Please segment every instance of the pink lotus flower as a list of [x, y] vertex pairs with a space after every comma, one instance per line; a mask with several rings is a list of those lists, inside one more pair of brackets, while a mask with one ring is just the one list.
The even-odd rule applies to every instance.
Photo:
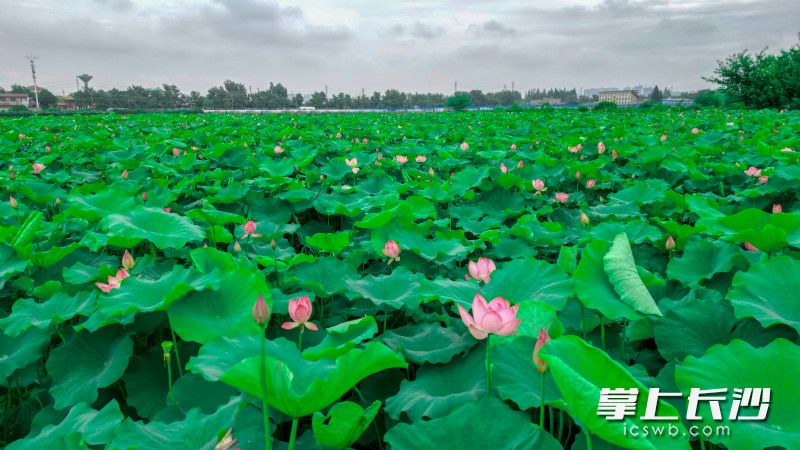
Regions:
[[356, 174], [361, 170], [357, 167], [353, 167], [351, 170], [351, 172], [354, 174]]
[[618, 156], [618, 154], [616, 150], [612, 150], [611, 154], [612, 158], [613, 159], [615, 160]]
[[583, 212], [581, 212], [580, 215], [580, 222], [584, 225], [586, 225], [590, 223], [590, 220], [588, 216]]
[[171, 213], [171, 208], [169, 207], [165, 207], [161, 209], [166, 213]]
[[777, 213], [782, 213], [782, 208], [781, 204], [777, 204], [777, 203], [772, 205], [772, 213], [779, 214]]
[[259, 294], [258, 298], [253, 307], [252, 312], [252, 316], [258, 325], [262, 325], [268, 321], [270, 314], [270, 310], [268, 305], [264, 299], [263, 294]]
[[21, 133], [18, 135], [18, 139], [23, 140], [21, 139], [25, 139], [26, 135]]
[[674, 239], [672, 236], [668, 236], [668, 237], [665, 242], [665, 248], [666, 250], [670, 250], [674, 248], [676, 244]]
[[368, 143], [368, 139], [367, 138], [363, 138], [362, 140], [362, 144], [366, 144]]
[[285, 322], [280, 326], [286, 330], [290, 330], [300, 326], [304, 326], [313, 331], [317, 331], [318, 327], [313, 323], [308, 321], [312, 313], [313, 308], [308, 296], [303, 296], [293, 300], [289, 300], [289, 304], [288, 308], [289, 314], [292, 319], [292, 322]]
[[660, 139], [661, 142], [665, 142], [667, 139], [667, 135], [665, 134], [661, 136]]
[[508, 301], [500, 297], [495, 298], [487, 304], [485, 298], [479, 294], [475, 294], [472, 306], [472, 315], [469, 314], [466, 309], [458, 305], [459, 313], [462, 320], [467, 327], [472, 336], [480, 340], [487, 338], [489, 334], [494, 334], [505, 336], [514, 334], [522, 319], [516, 319], [518, 304], [511, 308]]
[[569, 193], [557, 192], [555, 195], [555, 199], [562, 204], [565, 203], [569, 200]]
[[468, 266], [469, 274], [464, 277], [468, 280], [473, 278], [486, 283], [490, 282], [490, 276], [492, 272], [496, 270], [495, 264], [490, 258], [480, 257], [477, 262], [469, 261]]
[[602, 141], [597, 144], [598, 154], [602, 154], [604, 153], [606, 149], [605, 145]]
[[148, 192], [146, 191], [144, 191], [141, 197], [141, 198], [143, 202], [147, 202], [148, 198]]
[[513, 150], [517, 150], [517, 145], [515, 144], [511, 144], [510, 149]]
[[419, 155], [414, 159], [419, 163], [424, 163], [427, 159], [427, 157], [423, 155]]
[[430, 176], [433, 176], [434, 174], [435, 173], [433, 168], [431, 167], [429, 167], [429, 171], [428, 172]]
[[339, 132], [337, 132], [336, 137], [338, 139], [340, 139], [342, 136], [343, 135]]
[[757, 168], [754, 166], [750, 166], [747, 171], [743, 172], [747, 175], [752, 177], [756, 177], [761, 175], [761, 170]]
[[569, 152], [572, 153], [577, 153], [581, 150], [580, 146], [573, 146], [575, 147], [569, 146], [568, 149]]
[[578, 170], [575, 174], [575, 176], [576, 180], [580, 180], [581, 176], [581, 172], [579, 171]]
[[107, 276], [108, 283], [103, 283], [97, 282], [96, 285], [102, 292], [107, 293], [114, 289], [120, 288], [122, 286], [118, 283], [129, 276], [128, 272], [124, 269], [119, 269], [115, 276]]
[[408, 160], [407, 156], [399, 155], [395, 157], [395, 159], [400, 165], [405, 164]]
[[750, 243], [746, 241], [744, 243], [744, 249], [748, 251], [755, 252], [759, 251], [759, 249], [754, 246]]
[[43, 164], [37, 163], [33, 163], [32, 166], [33, 174], [39, 174], [43, 169], [44, 171], [45, 167]]
[[539, 194], [544, 191], [546, 190], [544, 182], [540, 179], [534, 179], [536, 180], [532, 180], [532, 185], [535, 190], [536, 190], [535, 194]]
[[523, 160], [520, 160], [517, 164], [517, 168], [519, 169], [523, 169], [522, 168], [524, 164]]
[[255, 234], [256, 228], [256, 224], [254, 220], [249, 220], [243, 225], [243, 229], [244, 233], [241, 238], [243, 239], [249, 236], [255, 238], [261, 237], [261, 234]]
[[469, 144], [466, 142], [462, 142], [460, 145], [461, 150], [463, 151], [469, 149]]
[[276, 154], [280, 154], [284, 152], [284, 150], [280, 145], [276, 145], [274, 148], [274, 153]]
[[550, 341], [550, 337], [546, 330], [542, 328], [537, 338], [533, 353], [533, 360], [537, 370], [540, 373], [544, 373], [548, 367], [547, 363], [538, 356], [541, 349], [546, 343]]
[[46, 152], [50, 152], [51, 150], [50, 146], [45, 146], [45, 148]]
[[781, 152], [793, 152], [794, 150], [790, 148], [786, 147], [781, 149]]
[[500, 167], [501, 172], [503, 173], [507, 173], [508, 170], [504, 163], [501, 162]]
[[240, 252], [242, 248], [241, 249], [241, 245], [238, 240], [235, 240], [234, 243], [233, 248], [234, 252]]
[[399, 255], [401, 250], [398, 244], [394, 240], [390, 240], [385, 243], [385, 245], [382, 250], [382, 253], [389, 258], [388, 265], [395, 261], [400, 261]]
[[699, 134], [700, 131], [699, 128], [696, 127], [691, 130], [691, 133], [695, 135], [698, 134]]
[[18, 207], [18, 203], [17, 202], [12, 195], [9, 198], [9, 204], [12, 208], [16, 208]]
[[121, 260], [121, 264], [123, 268], [127, 271], [132, 269], [134, 268], [136, 264], [135, 260], [132, 256], [128, 250], [125, 250], [124, 254]]
[[768, 180], [768, 176], [760, 176], [759, 179], [759, 183], [761, 184], [765, 184]]
[[176, 147], [177, 148], [173, 148], [172, 151], [173, 156], [176, 157], [180, 155], [180, 150]]
[[122, 179], [127, 179], [129, 178], [129, 174], [126, 168], [120, 175]]
[[588, 179], [586, 183], [586, 187], [589, 189], [592, 189], [596, 184], [596, 180], [592, 179]]
[[345, 158], [346, 165], [352, 168], [358, 167], [357, 166], [358, 163], [357, 158], [354, 157], [350, 159]]

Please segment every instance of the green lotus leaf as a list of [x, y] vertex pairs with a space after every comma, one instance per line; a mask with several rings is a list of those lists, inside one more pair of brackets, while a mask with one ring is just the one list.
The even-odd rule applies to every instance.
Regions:
[[626, 235], [622, 233], [615, 238], [609, 250], [603, 258], [604, 269], [612, 285], [622, 301], [637, 311], [642, 313], [660, 316], [662, 315], [652, 296], [643, 282], [636, 267], [629, 241]]
[[[491, 280], [480, 288], [480, 292], [488, 300], [497, 297], [501, 297], [513, 303], [522, 303], [528, 301], [542, 301], [557, 310], [562, 310], [569, 297], [573, 295], [573, 284], [566, 274], [560, 270], [558, 266], [533, 258], [513, 260], [499, 265], [491, 275]], [[470, 297], [463, 300], [467, 303], [470, 303], [474, 300]]]
[[369, 276], [359, 280], [348, 280], [347, 285], [350, 291], [351, 298], [366, 298], [379, 307], [390, 309], [400, 309], [405, 306], [408, 311], [412, 311], [418, 307], [419, 299], [420, 281], [424, 277], [420, 274], [416, 274], [403, 267], [396, 267], [390, 275]]
[[381, 335], [381, 340], [394, 350], [402, 353], [406, 360], [421, 365], [427, 363], [441, 364], [450, 362], [454, 356], [470, 348], [473, 344], [469, 339], [467, 330], [463, 328], [457, 331], [450, 327], [443, 327], [436, 323], [428, 323], [428, 324], [410, 325], [390, 330]]
[[[650, 421], [644, 422], [640, 419], [645, 413], [649, 390], [619, 363], [613, 360], [603, 351], [591, 346], [577, 336], [562, 336], [547, 343], [540, 352], [540, 357], [548, 364], [554, 380], [563, 397], [567, 411], [594, 435], [619, 446], [631, 449], [666, 450], [675, 449], [688, 450], [689, 446], [686, 429], [678, 422]], [[619, 421], [610, 421], [604, 416], [598, 415], [598, 404], [602, 388], [611, 388], [638, 389], [638, 397], [635, 414], [628, 416]], [[654, 425], [664, 425], [670, 423], [677, 427], [681, 437], [673, 438], [669, 436], [650, 434], [648, 438], [634, 439], [624, 434], [624, 429], [629, 429], [633, 426]], [[678, 411], [673, 406], [660, 399], [658, 409], [661, 416], [679, 416]]]
[[700, 356], [710, 347], [715, 344], [724, 344], [732, 339], [736, 319], [730, 304], [720, 299], [708, 298], [697, 298], [692, 293], [680, 301], [662, 301], [662, 308], [665, 316], [653, 321], [653, 332], [659, 353], [667, 360], [681, 360], [688, 355]]
[[378, 327], [375, 319], [371, 316], [366, 316], [362, 318], [342, 323], [325, 329], [326, 334], [320, 343], [303, 351], [303, 357], [312, 360], [335, 357], [345, 353], [360, 343], [374, 336], [378, 331]]
[[401, 450], [446, 448], [465, 449], [488, 449], [499, 448], [519, 450], [561, 450], [561, 445], [552, 436], [530, 422], [529, 417], [524, 413], [514, 411], [496, 398], [488, 397], [474, 402], [470, 402], [452, 411], [448, 415], [429, 421], [418, 421], [410, 424], [402, 423], [396, 425], [386, 433], [385, 440], [390, 444], [392, 449]]
[[608, 251], [611, 246], [608, 242], [596, 240], [589, 243], [582, 251], [580, 261], [573, 277], [577, 297], [585, 307], [599, 311], [604, 316], [613, 320], [624, 318], [632, 320], [637, 320], [643, 316], [629, 305], [622, 301], [609, 280], [603, 265], [603, 257]]
[[46, 364], [48, 373], [53, 379], [53, 385], [49, 391], [55, 401], [55, 408], [60, 409], [83, 402], [90, 403], [98, 398], [98, 389], [109, 386], [122, 376], [129, 363], [129, 359], [133, 352], [133, 343], [128, 332], [117, 326], [110, 326], [91, 333], [86, 331], [74, 334], [63, 344], [57, 347], [51, 352]]
[[800, 261], [784, 255], [775, 257], [753, 265], [747, 272], [737, 272], [733, 280], [732, 287], [726, 298], [732, 303], [737, 317], [751, 317], [755, 319], [765, 327], [777, 324], [784, 324], [792, 327], [800, 332], [800, 309], [798, 305], [798, 293], [800, 293]]
[[11, 443], [5, 449], [10, 450], [42, 449], [55, 450], [73, 450], [77, 448], [89, 448], [85, 445], [100, 446], [110, 442], [123, 418], [116, 400], [112, 400], [99, 411], [93, 409], [85, 403], [78, 404], [71, 408], [64, 418], [55, 424], [49, 424], [37, 432], [33, 432], [24, 438]]
[[74, 295], [70, 295], [63, 292], [57, 292], [45, 302], [38, 303], [33, 299], [20, 299], [13, 304], [11, 314], [0, 320], [0, 326], [7, 335], [16, 336], [32, 327], [46, 329], [51, 325], [57, 325], [78, 315], [88, 315], [95, 305], [97, 297], [96, 292], [80, 292]]
[[521, 336], [510, 339], [492, 338], [491, 362], [492, 386], [502, 400], [510, 400], [523, 410], [542, 405], [542, 382], [544, 382], [544, 404], [553, 404], [560, 401], [561, 395], [554, 381], [550, 371], [546, 371], [543, 377], [538, 371], [533, 361], [533, 352], [536, 342], [536, 338]]
[[310, 246], [329, 253], [338, 254], [350, 244], [350, 233], [345, 231], [344, 232], [332, 233], [317, 233], [307, 238], [306, 243]]
[[[354, 348], [336, 358], [311, 361], [302, 358], [294, 343], [279, 338], [277, 350], [279, 354], [266, 357], [267, 384], [266, 397], [269, 404], [287, 415], [294, 417], [303, 417], [321, 410], [333, 402], [363, 379], [375, 373], [392, 368], [403, 368], [407, 365], [401, 357], [383, 344], [378, 342], [367, 343], [363, 348]], [[262, 398], [263, 394], [260, 385], [261, 357], [255, 356], [244, 360], [226, 371], [221, 377], [221, 381], [254, 396]]]
[[50, 331], [36, 328], [31, 328], [15, 336], [10, 336], [3, 333], [0, 333], [0, 371], [0, 380], [5, 387], [7, 379], [15, 370], [23, 368], [37, 360], [42, 356], [50, 341]]
[[312, 422], [312, 427], [315, 439], [321, 445], [339, 449], [349, 448], [363, 433], [372, 422], [379, 411], [381, 406], [381, 401], [377, 400], [365, 409], [356, 403], [347, 401], [335, 404], [325, 415], [320, 412], [313, 413]]
[[151, 242], [160, 249], [173, 248], [182, 248], [188, 243], [202, 240], [205, 236], [201, 228], [193, 223], [190, 219], [179, 215], [165, 212], [157, 208], [146, 208], [142, 207], [133, 209], [124, 214], [112, 214], [105, 217], [101, 220], [101, 227], [106, 230], [110, 238], [119, 237], [127, 239], [140, 240], [145, 239]]
[[678, 258], [672, 258], [668, 264], [667, 273], [669, 278], [677, 280], [690, 287], [697, 288], [703, 280], [711, 279], [715, 274], [729, 272], [733, 266], [733, 259], [739, 252], [737, 248], [727, 243], [718, 241], [694, 240], [687, 244], [683, 255]]
[[[687, 423], [701, 427], [706, 426], [728, 426], [731, 432], [715, 434], [706, 438], [710, 442], [722, 444], [732, 450], [741, 450], [772, 447], [800, 448], [800, 418], [796, 413], [796, 405], [800, 404], [800, 392], [797, 388], [797, 375], [800, 371], [800, 346], [784, 339], [778, 339], [761, 348], [755, 348], [743, 341], [735, 339], [726, 345], [715, 345], [700, 357], [689, 356], [675, 368], [675, 379], [682, 392], [687, 393], [693, 388], [704, 389], [727, 388], [726, 400], [719, 402], [722, 417], [721, 421], [714, 421], [707, 402], [700, 402], [698, 413], [702, 420]], [[748, 416], [758, 416], [759, 408], [741, 406], [737, 420], [730, 420], [729, 416], [734, 398], [734, 390], [738, 388], [769, 388], [771, 397], [767, 417], [763, 420], [742, 420]]]
[[13, 248], [6, 246], [0, 246], [0, 287], [2, 287], [3, 283], [14, 275], [24, 271], [28, 265], [30, 261], [19, 258]]

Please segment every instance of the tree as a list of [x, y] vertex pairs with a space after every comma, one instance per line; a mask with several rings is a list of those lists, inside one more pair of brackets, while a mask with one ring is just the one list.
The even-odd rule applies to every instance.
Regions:
[[58, 100], [56, 96], [52, 92], [48, 90], [43, 88], [39, 88], [38, 92], [39, 98], [39, 104], [42, 109], [54, 108], [57, 104]]
[[455, 95], [447, 99], [447, 106], [451, 108], [456, 111], [462, 111], [467, 108], [470, 104], [471, 100], [469, 95], [459, 94], [460, 95]]
[[304, 101], [302, 94], [297, 93], [292, 99], [292, 106], [296, 108], [298, 108], [302, 106]]
[[312, 93], [311, 98], [305, 103], [308, 105], [320, 109], [325, 108], [327, 101], [327, 96], [324, 91], [320, 91]]
[[389, 108], [401, 108], [405, 106], [406, 94], [394, 89], [390, 89], [384, 93], [382, 102], [384, 107]]
[[654, 102], [655, 103], [661, 103], [664, 97], [658, 86], [656, 85], [651, 93], [649, 97], [650, 101]]

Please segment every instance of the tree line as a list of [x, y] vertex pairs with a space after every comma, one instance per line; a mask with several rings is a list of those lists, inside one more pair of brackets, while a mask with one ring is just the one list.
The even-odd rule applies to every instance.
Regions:
[[[270, 83], [266, 89], [258, 89], [254, 92], [241, 83], [227, 79], [222, 85], [212, 87], [204, 95], [198, 91], [182, 92], [176, 85], [168, 84], [153, 88], [134, 85], [124, 89], [112, 89], [106, 90], [91, 88], [79, 90], [70, 94], [79, 108], [101, 109], [161, 110], [180, 109], [285, 109], [309, 106], [321, 109], [404, 108], [417, 107], [444, 107], [451, 96], [440, 93], [412, 93], [391, 89], [381, 92], [356, 96], [341, 92], [329, 95], [324, 91], [317, 91], [306, 97], [300, 94], [291, 95], [286, 87], [280, 83]], [[516, 90], [503, 89], [495, 92], [486, 92], [479, 90], [456, 92], [454, 96], [468, 96], [470, 106], [508, 106], [545, 98], [559, 98], [564, 103], [575, 103], [579, 101], [592, 101], [592, 98], [579, 98], [575, 89], [528, 90], [524, 95]], [[39, 101], [42, 109], [55, 108], [57, 101], [56, 96], [46, 89], [39, 88]], [[13, 85], [10, 92], [28, 94], [33, 100], [34, 94], [31, 89], [20, 85]]]

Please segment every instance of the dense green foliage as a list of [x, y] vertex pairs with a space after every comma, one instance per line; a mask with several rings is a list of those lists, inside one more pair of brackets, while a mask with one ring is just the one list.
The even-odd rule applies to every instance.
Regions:
[[451, 108], [456, 111], [462, 111], [469, 106], [471, 101], [469, 96], [461, 94], [459, 95], [455, 95], [447, 99], [447, 106]]
[[739, 101], [751, 108], [769, 108], [800, 109], [800, 44], [789, 49], [781, 51], [777, 54], [769, 54], [763, 51], [755, 54], [746, 51], [735, 54], [720, 62], [714, 77], [707, 79], [719, 85], [721, 90], [730, 97], [732, 101]]
[[[0, 119], [0, 402], [4, 405], [2, 445], [10, 449], [212, 449], [229, 428], [242, 449], [264, 449], [263, 397], [270, 406], [274, 448], [285, 448], [296, 417], [298, 449], [337, 448], [580, 449], [589, 437], [595, 448], [690, 448], [690, 437], [623, 437], [622, 424], [597, 416], [598, 391], [606, 386], [688, 392], [689, 388], [771, 387], [773, 406], [766, 422], [723, 421], [733, 433], [705, 438], [705, 449], [799, 448], [800, 424], [796, 416], [800, 318], [800, 207], [799, 190], [800, 114], [795, 112], [600, 108], [590, 111], [546, 109], [542, 111], [416, 114], [38, 116]], [[478, 292], [488, 300], [500, 296], [519, 307], [517, 334], [476, 341], [459, 316], [458, 306], [468, 308]], [[309, 296], [315, 332], [302, 326], [288, 330], [290, 299]], [[469, 261], [490, 257], [496, 266], [490, 280], [467, 279]], [[684, 399], [660, 399], [659, 414], [681, 416], [674, 424], [685, 431]], [[553, 337], [539, 353], [550, 369], [540, 375], [531, 355], [542, 327]], [[264, 338], [252, 312], [260, 293], [272, 311]], [[640, 395], [637, 412], [624, 423], [638, 426], [647, 400]], [[401, 251], [392, 263], [382, 250], [391, 239]], [[269, 377], [261, 387], [261, 353]], [[130, 275], [114, 282], [122, 266]], [[122, 261], [127, 249], [136, 261]]]

